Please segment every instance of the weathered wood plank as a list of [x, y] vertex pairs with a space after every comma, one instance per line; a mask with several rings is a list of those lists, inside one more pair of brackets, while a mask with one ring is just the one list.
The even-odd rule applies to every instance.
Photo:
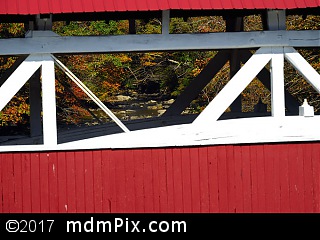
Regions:
[[229, 32], [213, 33], [191, 34], [158, 34], [136, 35], [91, 36], [70, 36], [66, 37], [56, 36], [48, 36], [47, 30], [44, 34], [40, 31], [34, 31], [31, 37], [16, 39], [0, 39], [1, 50], [0, 55], [21, 55], [28, 54], [51, 53], [55, 54], [58, 53], [80, 54], [84, 53], [129, 52], [160, 51], [200, 50], [236, 49], [241, 48], [252, 48], [278, 46], [307, 47], [320, 45], [319, 36], [319, 31], [315, 30], [307, 30], [303, 31], [267, 31], [245, 32]]
[[218, 188], [219, 190], [218, 179], [218, 165], [217, 152], [215, 148], [212, 148], [208, 147], [208, 153], [207, 151], [208, 157], [208, 165], [209, 179], [208, 177], [209, 183], [209, 191], [210, 195], [209, 196], [210, 202], [210, 206], [209, 211], [212, 212], [218, 212], [220, 211], [219, 198], [219, 193]]
[[200, 184], [200, 188], [199, 186], [200, 194], [200, 211], [203, 212], [209, 212], [210, 208], [210, 200], [209, 183], [208, 178], [209, 180], [209, 173], [208, 168], [209, 170], [208, 157], [208, 150], [205, 146], [204, 148], [199, 148], [199, 174], [200, 180], [199, 178]]
[[66, 159], [66, 153], [64, 152], [59, 152], [57, 156], [57, 175], [58, 183], [57, 187], [58, 201], [58, 212], [62, 213], [66, 213], [68, 211], [67, 206], [68, 206], [68, 202], [67, 185], [68, 185], [67, 178], [67, 162], [70, 159]]
[[83, 154], [84, 160], [84, 171], [83, 175], [84, 181], [84, 186], [83, 186], [85, 193], [85, 210], [87, 213], [94, 212], [95, 207], [94, 206], [94, 183], [93, 168], [94, 166], [93, 161], [98, 161], [98, 159], [93, 160], [93, 151], [90, 151]]
[[66, 211], [69, 213], [74, 213], [78, 211], [77, 206], [77, 202], [76, 183], [77, 185], [76, 181], [76, 164], [79, 164], [75, 162], [75, 153], [73, 152], [66, 152], [65, 158], [66, 160], [67, 180], [67, 199], [68, 201], [66, 207]]
[[58, 165], [57, 154], [56, 152], [52, 152], [48, 157], [48, 180], [49, 200], [49, 208], [51, 213], [53, 213], [58, 212], [59, 208], [58, 191], [58, 180], [57, 169]]
[[48, 162], [49, 156], [51, 153], [40, 153], [39, 158], [39, 178], [36, 180], [40, 181], [40, 199], [39, 197], [40, 203], [40, 211], [43, 212], [50, 212], [49, 193], [49, 166]]

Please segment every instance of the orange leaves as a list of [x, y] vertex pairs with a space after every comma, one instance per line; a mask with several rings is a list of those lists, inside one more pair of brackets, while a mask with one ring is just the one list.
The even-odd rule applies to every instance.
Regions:
[[2, 126], [22, 124], [24, 124], [29, 121], [28, 120], [30, 113], [30, 107], [27, 103], [24, 98], [20, 96], [21, 97], [14, 97], [11, 101], [8, 106], [1, 111], [0, 118], [0, 125]]

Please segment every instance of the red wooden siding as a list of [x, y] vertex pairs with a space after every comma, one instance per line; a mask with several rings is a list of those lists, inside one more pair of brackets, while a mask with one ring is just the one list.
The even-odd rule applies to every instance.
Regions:
[[199, 0], [195, 1], [159, 0], [140, 0], [136, 1], [128, 0], [87, 0], [83, 1], [77, 0], [65, 0], [61, 1], [53, 0], [0, 0], [0, 14], [19, 14], [23, 15], [34, 14], [44, 14], [51, 13], [55, 14], [64, 13], [102, 12], [113, 12], [136, 11], [173, 10], [187, 10], [236, 9], [291, 9], [300, 8], [319, 7], [320, 5], [319, 0], [279, 0], [275, 1], [265, 0], [241, 0], [231, 0], [227, 1], [223, 0]]
[[135, 212], [284, 212], [320, 212], [319, 202], [320, 162], [320, 143], [307, 143], [299, 144], [292, 143], [285, 144], [206, 146], [201, 147], [183, 148], [110, 150], [28, 153], [0, 153], [0, 213], [24, 212], [29, 213], [49, 213], [66, 212], [70, 213]]

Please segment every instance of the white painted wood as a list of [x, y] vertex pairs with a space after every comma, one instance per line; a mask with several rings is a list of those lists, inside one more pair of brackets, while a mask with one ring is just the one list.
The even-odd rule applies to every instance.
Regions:
[[163, 10], [162, 13], [162, 34], [169, 34], [170, 18], [170, 10]]
[[171, 51], [188, 50], [209, 50], [247, 48], [253, 48], [277, 46], [307, 47], [309, 46], [320, 47], [320, 30], [306, 30], [304, 31], [267, 31], [245, 32], [227, 32], [194, 34], [171, 34], [167, 35], [159, 34], [150, 34], [142, 35], [138, 34], [109, 36], [73, 36], [63, 37], [59, 36], [45, 37], [36, 37], [36, 31], [32, 32], [33, 37], [24, 38], [0, 39], [0, 55], [14, 55], [44, 53], [82, 53], [125, 52], [154, 51]]
[[312, 85], [315, 90], [319, 93], [320, 93], [320, 75], [294, 48], [290, 47], [285, 47], [287, 48], [284, 48], [286, 60], [291, 63], [296, 70], [301, 74], [308, 83]]
[[135, 148], [189, 146], [203, 146], [207, 145], [265, 143], [293, 142], [316, 141], [320, 141], [320, 130], [319, 126], [320, 116], [309, 117], [293, 116], [288, 116], [284, 118], [265, 117], [234, 119], [216, 121], [204, 128], [200, 128], [192, 124], [186, 124], [140, 130], [132, 131], [129, 133], [121, 133], [92, 138], [60, 144], [56, 146], [40, 145], [28, 145], [0, 146], [0, 152], [41, 151], [48, 151], [102, 149]]
[[272, 116], [275, 117], [284, 117], [285, 115], [285, 100], [284, 79], [284, 57], [283, 48], [272, 48], [271, 69], [271, 108]]
[[91, 98], [108, 116], [125, 132], [130, 132], [130, 130], [114, 115], [112, 111], [105, 106], [94, 94], [94, 93], [81, 82], [81, 80], [76, 77], [64, 64], [55, 57], [52, 54], [51, 56], [57, 65], [73, 82]]
[[42, 73], [42, 97], [43, 119], [43, 137], [44, 145], [49, 146], [57, 146], [57, 131], [56, 108], [56, 104], [55, 81], [55, 77], [54, 62], [50, 55], [41, 55]]
[[271, 50], [270, 48], [260, 48], [234, 76], [218, 94], [209, 104], [199, 115], [194, 121], [193, 123], [197, 125], [206, 126], [214, 121], [218, 120], [219, 118], [230, 105], [237, 97], [257, 75], [265, 65], [269, 62], [272, 57]]
[[313, 117], [314, 115], [314, 107], [309, 105], [307, 101], [307, 99], [304, 99], [303, 105], [299, 106], [299, 116], [309, 117]]
[[5, 107], [12, 98], [18, 92], [34, 73], [41, 65], [41, 63], [36, 61], [36, 58], [33, 56], [29, 56], [25, 61], [20, 64], [20, 65], [3, 84], [0, 88], [0, 112]]

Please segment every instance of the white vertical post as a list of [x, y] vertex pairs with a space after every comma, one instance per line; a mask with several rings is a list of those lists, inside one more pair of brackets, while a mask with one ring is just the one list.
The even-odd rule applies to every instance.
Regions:
[[275, 117], [284, 117], [285, 115], [285, 100], [284, 79], [284, 57], [283, 48], [279, 47], [280, 48], [272, 48], [273, 56], [272, 54], [271, 65], [271, 108], [272, 116]]
[[48, 146], [52, 146], [57, 145], [57, 132], [56, 109], [56, 104], [55, 83], [55, 79], [54, 62], [49, 54], [44, 54], [46, 55], [42, 55], [42, 95], [43, 117], [43, 135], [44, 145]]

